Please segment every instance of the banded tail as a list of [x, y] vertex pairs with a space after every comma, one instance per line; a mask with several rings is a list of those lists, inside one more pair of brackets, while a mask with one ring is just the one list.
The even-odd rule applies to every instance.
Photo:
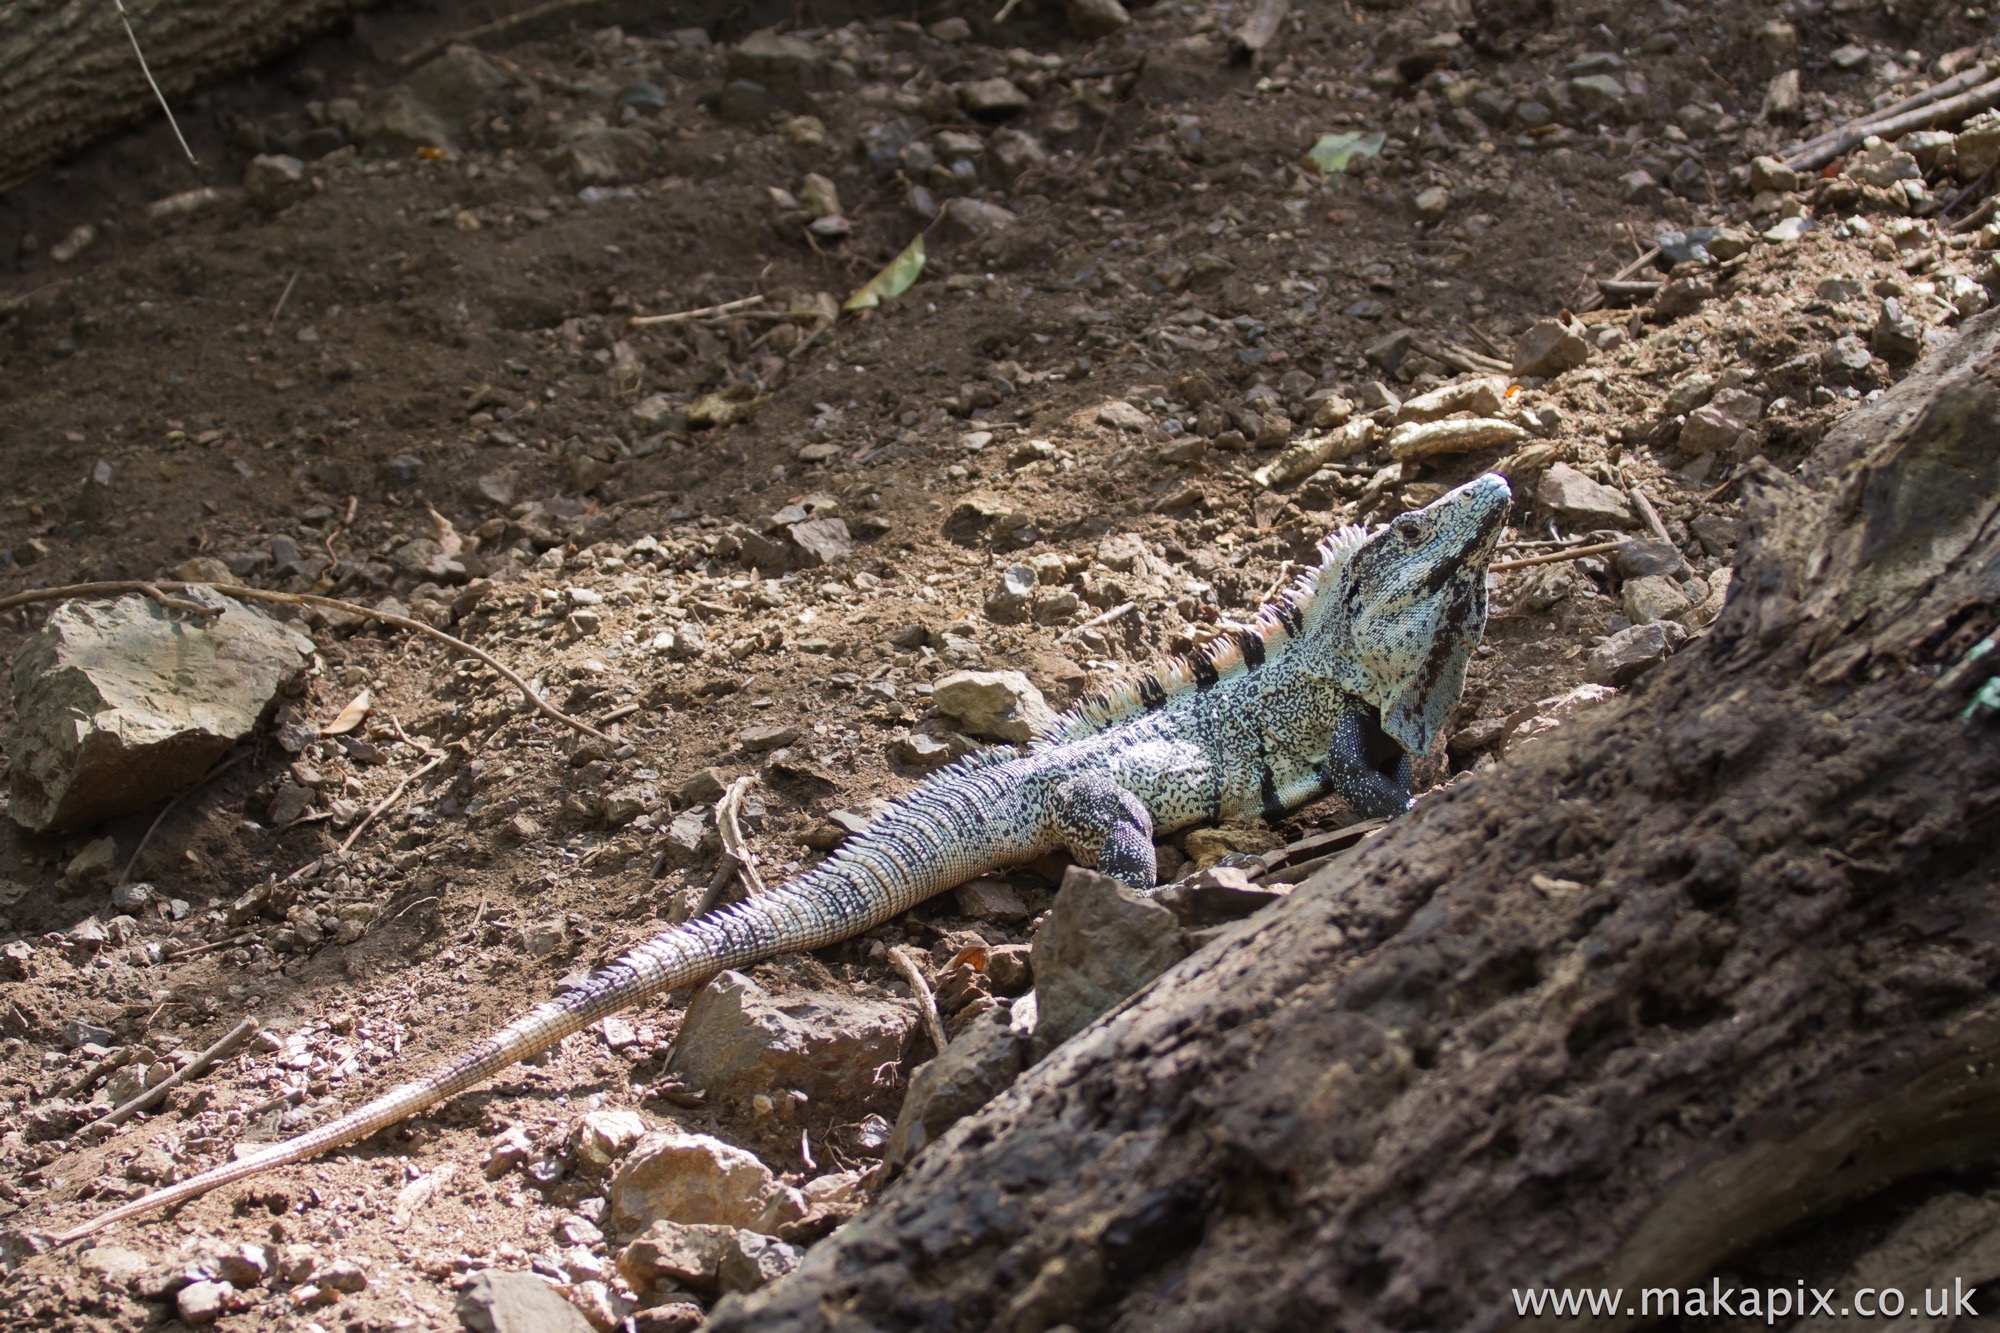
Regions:
[[929, 897], [994, 868], [1036, 856], [1041, 848], [1033, 840], [993, 838], [993, 824], [1007, 827], [1006, 813], [1019, 813], [1020, 787], [1001, 771], [1015, 754], [1003, 746], [944, 770], [885, 812], [870, 830], [800, 877], [767, 894], [663, 932], [592, 975], [582, 987], [540, 1005], [423, 1079], [404, 1084], [321, 1127], [129, 1202], [53, 1237], [57, 1245], [72, 1243], [118, 1222], [193, 1199], [219, 1187], [355, 1142], [474, 1086], [612, 1013], [654, 996], [782, 953], [824, 947], [885, 923]]

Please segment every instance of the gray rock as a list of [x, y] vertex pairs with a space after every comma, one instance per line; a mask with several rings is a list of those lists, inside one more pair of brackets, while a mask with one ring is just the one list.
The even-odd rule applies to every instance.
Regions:
[[957, 84], [958, 99], [966, 112], [976, 117], [995, 119], [1009, 117], [1027, 109], [1033, 100], [1018, 86], [1003, 76]]
[[637, 1231], [662, 1220], [686, 1223], [711, 1223], [734, 1227], [751, 1225], [758, 1218], [773, 1182], [772, 1174], [754, 1154], [709, 1136], [664, 1130], [647, 1135], [620, 1163], [611, 1181], [610, 1202], [613, 1225], [624, 1231]]
[[744, 729], [738, 736], [739, 743], [746, 749], [755, 752], [771, 750], [790, 745], [799, 739], [800, 733], [799, 728], [787, 725], [763, 724]]
[[1959, 128], [1955, 143], [1958, 178], [1963, 181], [1976, 181], [2000, 162], [2000, 113], [1990, 110], [1979, 113]]
[[408, 85], [397, 85], [386, 90], [370, 101], [356, 126], [353, 136], [357, 144], [370, 150], [400, 156], [424, 147], [444, 147], [453, 143], [454, 129], [440, 114], [426, 103]]
[[595, 1333], [583, 1314], [534, 1273], [491, 1269], [473, 1272], [457, 1298], [456, 1309], [462, 1325], [473, 1333]]
[[[1410, 353], [1415, 335], [1414, 331], [1407, 328], [1398, 328], [1368, 344], [1364, 349], [1364, 358], [1371, 364], [1377, 366], [1386, 374], [1394, 375]], [[1367, 393], [1364, 388], [1364, 402]]]
[[641, 180], [651, 175], [656, 144], [652, 136], [641, 129], [597, 127], [583, 132], [562, 145], [551, 155], [547, 165], [551, 171], [566, 175], [577, 186], [610, 186]]
[[796, 1269], [804, 1258], [802, 1250], [776, 1238], [745, 1229], [732, 1231], [725, 1246], [717, 1272], [718, 1285], [724, 1293], [743, 1293], [756, 1290]]
[[1112, 878], [1081, 867], [1071, 867], [1035, 940], [1032, 958], [1038, 1006], [1036, 1043], [1046, 1049], [1061, 1043], [1179, 961], [1185, 951], [1177, 920], [1169, 909], [1141, 898]]
[[1786, 165], [1779, 159], [1769, 156], [1758, 156], [1753, 158], [1750, 167], [1750, 187], [1753, 194], [1765, 192], [1791, 193], [1799, 188], [1800, 178], [1796, 170]]
[[214, 1323], [222, 1313], [230, 1290], [225, 1284], [212, 1281], [199, 1281], [182, 1288], [175, 1299], [181, 1320], [193, 1325]]
[[1709, 278], [1702, 275], [1669, 279], [1656, 293], [1651, 307], [1654, 318], [1663, 322], [1681, 318], [1698, 310], [1716, 295], [1715, 283]]
[[507, 77], [503, 67], [475, 47], [465, 44], [455, 44], [411, 73], [407, 86], [427, 106], [454, 127], [462, 127], [476, 112], [496, 105], [506, 93]]
[[1026, 919], [1031, 911], [1020, 895], [1007, 881], [990, 877], [980, 877], [960, 886], [953, 892], [960, 911], [967, 915], [988, 920], [1009, 921]]
[[824, 86], [826, 59], [817, 46], [803, 38], [766, 29], [754, 32], [728, 51], [726, 71], [730, 79], [751, 81], [761, 84], [788, 102], [797, 101], [797, 94]]
[[1659, 575], [1648, 575], [1626, 580], [1621, 590], [1622, 605], [1628, 618], [1636, 625], [1677, 618], [1692, 605], [1692, 601], [1673, 579]]
[[927, 771], [941, 766], [950, 761], [951, 751], [949, 746], [933, 737], [920, 733], [911, 733], [897, 738], [891, 748], [897, 762]]
[[1715, 403], [1708, 403], [1689, 413], [1679, 433], [1677, 443], [1683, 453], [1697, 456], [1731, 449], [1748, 424]]
[[[566, 1138], [566, 1145], [579, 1170], [588, 1175], [602, 1175], [641, 1140], [651, 1127], [644, 1116], [632, 1110], [601, 1109], [585, 1113], [570, 1128]], [[615, 1020], [606, 1019], [608, 1045], [609, 1024]]]
[[1850, 375], [1867, 370], [1873, 362], [1873, 355], [1866, 344], [1858, 336], [1850, 334], [1838, 338], [1822, 355], [1822, 363], [1828, 370], [1839, 374]]
[[1095, 414], [1095, 420], [1098, 424], [1121, 430], [1134, 431], [1144, 431], [1151, 423], [1151, 418], [1139, 408], [1123, 400], [1110, 400], [1100, 405]]
[[1002, 573], [1000, 584], [984, 601], [983, 608], [988, 619], [1000, 623], [1017, 623], [1027, 618], [1039, 581], [1036, 571], [1027, 565], [1009, 565]]
[[1517, 341], [1513, 355], [1513, 373], [1517, 376], [1534, 376], [1550, 378], [1581, 365], [1589, 358], [1591, 350], [1580, 324], [1555, 318], [1545, 318], [1535, 323]]
[[13, 669], [15, 721], [6, 738], [13, 783], [9, 810], [17, 824], [38, 831], [86, 825], [151, 805], [197, 781], [233, 744], [254, 730], [284, 684], [298, 674], [314, 647], [310, 640], [261, 614], [212, 592], [184, 594], [224, 612], [209, 619], [166, 610], [139, 594], [109, 602], [65, 602], [16, 653]]
[[727, 771], [717, 767], [708, 767], [698, 771], [683, 783], [678, 794], [683, 802], [693, 804], [713, 802], [723, 794], [732, 779]]
[[1627, 85], [1614, 74], [1600, 73], [1570, 79], [1569, 88], [1580, 108], [1589, 116], [1602, 117], [1621, 110], [1629, 95]]
[[1015, 1030], [1010, 1010], [996, 1006], [980, 1016], [939, 1054], [914, 1072], [886, 1150], [886, 1160], [893, 1165], [907, 1164], [927, 1145], [960, 1119], [980, 1108], [1014, 1082], [1027, 1061], [1030, 1046], [1026, 1034]]
[[143, 1253], [122, 1246], [101, 1244], [82, 1252], [77, 1258], [78, 1268], [95, 1275], [107, 1286], [124, 1288], [143, 1275], [154, 1266], [154, 1261]]
[[805, 1092], [815, 1103], [846, 1101], [867, 1090], [869, 1071], [900, 1059], [904, 1041], [917, 1019], [912, 1005], [852, 998], [833, 993], [779, 999], [739, 972], [725, 971], [691, 1001], [669, 1061], [669, 1069], [713, 1097], [730, 1101], [793, 1088]]
[[1555, 463], [1537, 485], [1537, 503], [1540, 508], [1573, 527], [1586, 530], [1596, 528], [1629, 528], [1636, 525], [1627, 501], [1619, 491], [1596, 481], [1565, 463]]
[[1019, 744], [1028, 742], [1054, 724], [1058, 717], [1038, 689], [1019, 671], [959, 671], [938, 679], [933, 685], [932, 702], [938, 712], [957, 723], [962, 731], [974, 736]]
[[943, 239], [961, 241], [976, 240], [1013, 226], [1018, 220], [1018, 215], [1002, 206], [966, 197], [950, 199], [942, 208], [939, 229]]
[[1003, 128], [994, 134], [989, 143], [989, 159], [1007, 179], [1012, 180], [1024, 172], [1047, 162], [1047, 152], [1040, 140], [1031, 134], [1011, 128]]
[[1613, 554], [1613, 563], [1621, 578], [1632, 579], [1650, 576], [1681, 577], [1687, 573], [1687, 568], [1679, 550], [1672, 543], [1652, 538], [1635, 538], [1623, 542]]
[[745, 79], [735, 79], [728, 82], [719, 94], [715, 103], [715, 114], [725, 122], [742, 125], [761, 126], [769, 120], [776, 106], [769, 89], [762, 83]]
[[1907, 364], [1916, 360], [1924, 350], [1923, 326], [1907, 313], [1899, 300], [1892, 297], [1883, 301], [1879, 318], [1871, 333], [1871, 345], [1874, 351], [1893, 364]]
[[656, 1220], [618, 1254], [617, 1267], [635, 1292], [647, 1292], [655, 1281], [665, 1278], [703, 1296], [713, 1295], [716, 1288], [718, 1270], [735, 1234], [735, 1228], [714, 1224], [689, 1224]]
[[819, 516], [791, 525], [789, 533], [797, 549], [797, 562], [803, 569], [834, 563], [852, 553], [853, 543], [847, 525], [840, 517]]
[[1707, 553], [1718, 558], [1726, 557], [1734, 550], [1740, 535], [1740, 521], [1723, 515], [1702, 514], [1689, 521], [1689, 530]]
[[1131, 24], [1130, 14], [1120, 0], [1066, 0], [1071, 28], [1081, 37], [1092, 39], [1108, 36], [1120, 31]]
[[63, 878], [70, 886], [95, 887], [108, 883], [118, 869], [119, 861], [115, 839], [105, 836], [93, 840], [84, 846], [64, 867]]
[[752, 567], [768, 571], [782, 571], [790, 565], [792, 548], [788, 544], [776, 541], [757, 532], [746, 532], [741, 535], [741, 560]]
[[1612, 635], [1592, 650], [1586, 664], [1586, 678], [1595, 684], [1621, 687], [1664, 660], [1687, 635], [1685, 627], [1670, 621], [1656, 621], [1631, 626]]
[[1661, 409], [1665, 416], [1684, 416], [1708, 401], [1714, 391], [1717, 381], [1717, 376], [1698, 370], [1689, 373], [1676, 380], [1670, 387]]
[[280, 209], [302, 197], [310, 189], [304, 163], [295, 157], [281, 154], [273, 155], [261, 154], [252, 158], [245, 168], [243, 182], [245, 197], [255, 206], [274, 211]]
[[1642, 169], [1635, 169], [1619, 177], [1618, 184], [1620, 197], [1624, 202], [1645, 207], [1657, 206], [1663, 197], [1660, 185], [1650, 173]]
[[683, 623], [673, 632], [666, 649], [667, 656], [672, 660], [682, 661], [698, 657], [706, 650], [706, 641], [700, 626], [691, 620]]

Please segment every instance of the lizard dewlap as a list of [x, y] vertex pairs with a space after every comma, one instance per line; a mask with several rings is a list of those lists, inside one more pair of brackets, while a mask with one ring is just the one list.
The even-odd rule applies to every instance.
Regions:
[[1154, 887], [1156, 837], [1199, 823], [1279, 815], [1332, 792], [1369, 817], [1408, 810], [1413, 756], [1426, 753], [1457, 702], [1487, 618], [1486, 574], [1513, 498], [1504, 479], [1488, 473], [1372, 533], [1344, 528], [1320, 544], [1319, 563], [1241, 629], [1152, 675], [1128, 682], [1072, 711], [1024, 751], [1002, 746], [970, 757], [924, 782], [821, 864], [765, 895], [663, 932], [590, 977], [586, 984], [532, 1010], [442, 1067], [323, 1126], [128, 1203], [57, 1237], [59, 1243], [367, 1136], [479, 1083], [616, 1011], [726, 968], [740, 969], [777, 954], [819, 948], [864, 932], [982, 873], [1061, 850], [1143, 892]]

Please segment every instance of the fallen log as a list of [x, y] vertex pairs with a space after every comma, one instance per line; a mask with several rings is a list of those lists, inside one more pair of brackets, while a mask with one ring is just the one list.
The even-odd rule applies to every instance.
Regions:
[[[0, 189], [10, 188], [44, 166], [120, 128], [161, 112], [113, 3], [74, 4], [67, 0], [25, 0], [0, 7], [0, 152]], [[137, 41], [165, 97], [184, 121], [188, 114], [177, 103], [204, 82], [253, 67], [318, 35], [342, 18], [372, 6], [377, 0], [128, 0], [124, 6]]]
[[[872, 1209], [815, 1249], [790, 1278], [716, 1308], [713, 1333], [880, 1329], [1362, 1329], [1633, 1328], [1642, 1290], [1681, 1295], [1763, 1272], [1762, 1287], [1832, 1286], [1855, 1274], [1922, 1280], [1948, 1255], [1966, 1289], [2000, 1276], [2000, 1210], [1968, 1197], [1965, 1170], [2000, 1162], [2000, 729], [1989, 717], [2000, 593], [1999, 312], [1976, 320], [1886, 396], [1837, 425], [1797, 475], [1761, 464], [1745, 479], [1747, 520], [1727, 607], [1710, 633], [1610, 704], [1440, 794], [1237, 934], [1191, 957], [938, 1139]], [[1523, 1315], [1518, 1293], [1587, 1287], [1621, 1291], [1616, 1317]]]

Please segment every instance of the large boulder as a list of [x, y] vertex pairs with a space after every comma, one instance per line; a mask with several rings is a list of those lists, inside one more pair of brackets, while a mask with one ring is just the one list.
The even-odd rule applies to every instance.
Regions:
[[742, 973], [725, 971], [691, 1001], [670, 1059], [669, 1070], [717, 1099], [732, 1100], [796, 1089], [818, 1102], [848, 1101], [872, 1088], [871, 1071], [901, 1058], [904, 1041], [917, 1020], [909, 1005], [829, 994], [777, 998]]
[[196, 592], [190, 597], [223, 610], [207, 618], [168, 609], [139, 594], [112, 601], [65, 602], [17, 652], [13, 667], [14, 724], [5, 740], [13, 778], [9, 812], [17, 823], [35, 832], [85, 826], [148, 806], [198, 781], [231, 746], [254, 730], [284, 686], [297, 675], [315, 648], [309, 639], [252, 609], [213, 593]]

